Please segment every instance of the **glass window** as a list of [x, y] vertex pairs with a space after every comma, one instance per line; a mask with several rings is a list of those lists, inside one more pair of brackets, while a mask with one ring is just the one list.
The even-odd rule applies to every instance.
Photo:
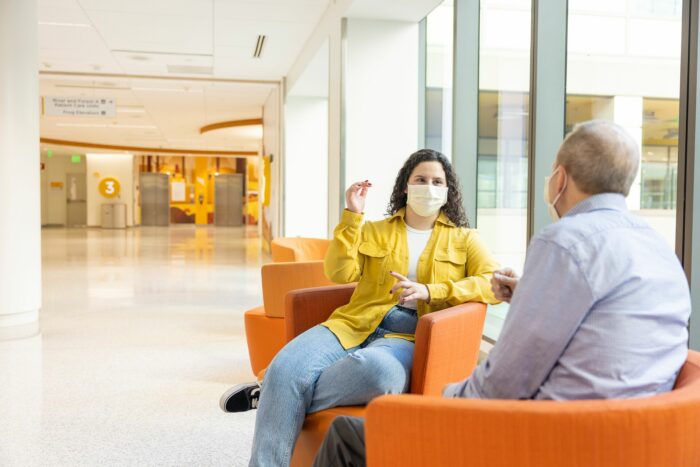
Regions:
[[426, 21], [426, 113], [425, 144], [427, 148], [433, 149], [441, 152], [450, 158], [452, 142], [451, 134], [452, 128], [452, 93], [453, 61], [453, 21], [454, 9], [452, 0], [446, 0], [428, 15]]
[[[521, 273], [525, 258], [527, 231], [528, 134], [531, 18], [531, 0], [481, 0], [480, 46], [478, 173], [477, 191], [477, 227], [482, 237], [500, 263]], [[506, 303], [495, 307], [490, 307], [484, 332], [487, 337], [496, 340], [499, 334], [508, 308]]]
[[627, 201], [630, 209], [642, 216], [667, 239], [670, 245], [675, 246], [676, 206], [681, 38], [681, 0], [611, 0], [599, 1], [569, 0], [567, 77], [566, 132], [570, 132], [576, 123], [593, 119], [603, 119], [616, 122], [628, 130], [637, 141], [641, 152], [641, 167]]

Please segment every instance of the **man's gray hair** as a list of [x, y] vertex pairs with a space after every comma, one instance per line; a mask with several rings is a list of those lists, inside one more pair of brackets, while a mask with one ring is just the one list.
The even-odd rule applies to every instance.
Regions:
[[639, 148], [631, 136], [620, 126], [614, 123], [600, 120], [594, 120], [577, 124], [572, 131], [565, 139], [558, 152], [556, 162], [564, 167], [580, 189], [584, 192], [591, 195], [602, 193], [619, 193], [627, 196], [637, 173], [640, 161]]

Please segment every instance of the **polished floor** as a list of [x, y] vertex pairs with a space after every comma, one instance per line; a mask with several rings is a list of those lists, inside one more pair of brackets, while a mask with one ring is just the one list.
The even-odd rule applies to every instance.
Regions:
[[250, 452], [254, 414], [224, 414], [218, 407], [218, 396], [229, 386], [252, 378], [247, 356], [243, 326], [243, 311], [261, 302], [259, 267], [266, 259], [260, 252], [260, 242], [250, 229], [180, 226], [168, 228], [139, 228], [122, 231], [91, 229], [48, 229], [43, 231], [43, 308], [41, 312], [41, 334], [33, 338], [0, 342], [0, 466], [245, 466]]

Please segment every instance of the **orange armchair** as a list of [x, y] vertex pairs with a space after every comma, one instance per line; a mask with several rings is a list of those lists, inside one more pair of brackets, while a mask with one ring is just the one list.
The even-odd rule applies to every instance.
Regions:
[[263, 298], [263, 306], [257, 307], [245, 312], [244, 317], [245, 329], [252, 372], [257, 375], [267, 367], [277, 353], [286, 343], [284, 311], [284, 298], [288, 291], [295, 289], [331, 284], [325, 276], [323, 268], [323, 261], [307, 261], [303, 262], [271, 263], [261, 267]]
[[[447, 383], [466, 378], [473, 370], [477, 362], [487, 305], [480, 303], [467, 303], [455, 307], [425, 315], [419, 319], [416, 334], [410, 392], [414, 394], [439, 395]], [[355, 286], [352, 284], [291, 291], [286, 296], [286, 319], [287, 339], [290, 340], [306, 330], [325, 321], [336, 308], [348, 302]], [[307, 416], [293, 454], [291, 466], [310, 466], [332, 420], [339, 415], [364, 416], [366, 407], [339, 407], [315, 413]]]
[[273, 262], [293, 262], [304, 261], [323, 260], [331, 240], [316, 238], [290, 237], [275, 238], [271, 243], [271, 252]]
[[436, 466], [503, 467], [558, 467], [562, 466], [583, 467], [683, 467], [700, 466], [700, 353], [691, 351], [672, 392], [653, 397], [636, 399], [562, 402], [451, 399], [410, 396], [384, 396], [373, 401], [368, 407], [366, 421], [367, 462], [369, 466], [391, 467]]

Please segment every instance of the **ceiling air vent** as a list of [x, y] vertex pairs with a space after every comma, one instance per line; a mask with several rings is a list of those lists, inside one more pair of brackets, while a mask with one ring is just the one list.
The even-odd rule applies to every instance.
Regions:
[[167, 69], [169, 73], [178, 74], [190, 74], [209, 75], [213, 74], [213, 67], [209, 66], [180, 65], [171, 65], [167, 65]]
[[255, 49], [253, 56], [255, 58], [260, 58], [266, 39], [266, 35], [259, 35], [257, 39], [257, 41]]

